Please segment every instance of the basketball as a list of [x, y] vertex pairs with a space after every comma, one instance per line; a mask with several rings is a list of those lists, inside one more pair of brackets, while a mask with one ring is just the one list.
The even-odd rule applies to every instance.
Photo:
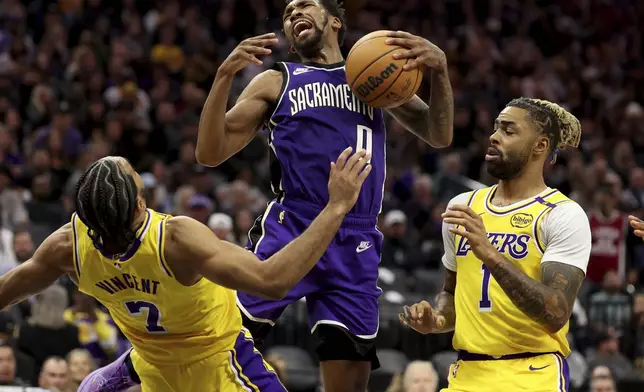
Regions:
[[404, 71], [403, 66], [411, 59], [403, 59], [397, 60], [392, 57], [397, 52], [403, 52], [409, 49], [396, 45], [386, 45], [388, 31], [380, 30], [369, 34], [360, 39], [352, 48], [347, 57], [346, 64], [346, 75], [349, 86], [355, 95], [362, 101], [370, 106], [383, 109], [397, 107], [411, 99], [419, 88], [423, 78], [423, 72], [419, 69]]

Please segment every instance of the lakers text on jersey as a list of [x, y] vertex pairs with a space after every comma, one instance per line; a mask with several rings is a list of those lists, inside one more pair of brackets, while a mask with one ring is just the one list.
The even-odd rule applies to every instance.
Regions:
[[[522, 353], [558, 352], [567, 357], [570, 351], [566, 337], [568, 324], [555, 334], [551, 334], [516, 307], [491, 275], [487, 268], [471, 251], [468, 241], [464, 237], [455, 236], [456, 252], [457, 278], [455, 297], [457, 319], [453, 343], [455, 349], [469, 352], [499, 356]], [[546, 215], [555, 209], [557, 205], [571, 201], [559, 191], [549, 188], [538, 196], [519, 203], [509, 209], [503, 209], [493, 206], [491, 202], [496, 186], [472, 192], [468, 205], [483, 219], [491, 243], [502, 254], [530, 278], [539, 281], [541, 277], [541, 263], [544, 250], [544, 245], [539, 235], [540, 225]]]

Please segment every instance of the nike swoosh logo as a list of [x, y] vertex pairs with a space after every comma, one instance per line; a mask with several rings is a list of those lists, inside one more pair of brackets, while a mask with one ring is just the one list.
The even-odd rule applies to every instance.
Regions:
[[529, 370], [532, 371], [536, 371], [544, 369], [550, 366], [551, 365], [548, 365], [541, 367], [536, 368], [531, 365], [530, 364]]
[[293, 75], [298, 75], [303, 74], [311, 71], [307, 69], [298, 69], [293, 72]]
[[361, 253], [365, 251], [370, 248], [371, 248], [371, 244], [370, 246], [364, 247], [357, 247], [356, 250], [357, 253]]

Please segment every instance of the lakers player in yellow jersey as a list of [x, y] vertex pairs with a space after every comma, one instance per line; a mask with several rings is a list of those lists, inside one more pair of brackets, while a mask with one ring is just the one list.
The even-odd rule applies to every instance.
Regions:
[[454, 330], [453, 345], [458, 352], [458, 361], [450, 367], [448, 391], [476, 392], [519, 391], [568, 391], [568, 369], [565, 357], [571, 352], [567, 340], [568, 323], [576, 296], [585, 274], [591, 247], [591, 235], [587, 216], [581, 207], [556, 190], [545, 185], [542, 169], [548, 158], [564, 147], [577, 147], [581, 134], [580, 122], [572, 115], [554, 103], [535, 99], [521, 98], [511, 101], [496, 119], [486, 160], [488, 173], [500, 180], [496, 186], [462, 194], [454, 198], [443, 215], [444, 265], [446, 269], [444, 288], [437, 298], [435, 309], [426, 301], [404, 308], [400, 316], [402, 322], [422, 333], [440, 333]]
[[45, 288], [65, 273], [72, 276], [82, 291], [96, 298], [108, 308], [115, 321], [132, 344], [133, 349], [123, 361], [125, 370], [110, 369], [94, 374], [81, 385], [81, 392], [125, 390], [131, 383], [118, 384], [127, 374], [140, 380], [143, 392], [193, 391], [197, 392], [260, 391], [285, 391], [276, 375], [254, 348], [252, 338], [243, 328], [234, 290], [242, 290], [273, 299], [279, 299], [314, 266], [336, 233], [345, 215], [355, 203], [362, 183], [370, 172], [369, 155], [364, 152], [353, 153], [347, 148], [332, 166], [329, 182], [329, 203], [304, 233], [265, 262], [260, 262], [252, 252], [219, 239], [204, 225], [188, 217], [171, 217], [145, 208], [142, 179], [124, 158], [106, 157], [92, 164], [79, 181], [76, 199], [77, 210], [70, 222], [46, 239], [30, 260], [0, 278], [0, 304], [3, 308]]

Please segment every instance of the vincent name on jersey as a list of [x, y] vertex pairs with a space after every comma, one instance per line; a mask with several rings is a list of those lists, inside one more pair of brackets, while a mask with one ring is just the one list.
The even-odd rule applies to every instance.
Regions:
[[374, 108], [367, 105], [359, 100], [352, 92], [348, 84], [335, 85], [327, 82], [316, 82], [306, 84], [300, 87], [292, 89], [288, 91], [288, 98], [291, 103], [290, 113], [293, 115], [310, 108], [325, 107], [333, 107], [347, 110], [363, 114], [373, 121], [374, 117]]
[[160, 283], [159, 281], [138, 277], [127, 273], [123, 273], [98, 282], [95, 285], [111, 295], [124, 290], [132, 290], [148, 294], [156, 295], [159, 288]]
[[[490, 243], [502, 254], [507, 254], [516, 260], [524, 259], [528, 254], [528, 245], [531, 240], [531, 236], [527, 234], [503, 233], [495, 233], [491, 232], [487, 234]], [[456, 256], [466, 256], [471, 249], [468, 240], [462, 237], [461, 238], [457, 249]]]

